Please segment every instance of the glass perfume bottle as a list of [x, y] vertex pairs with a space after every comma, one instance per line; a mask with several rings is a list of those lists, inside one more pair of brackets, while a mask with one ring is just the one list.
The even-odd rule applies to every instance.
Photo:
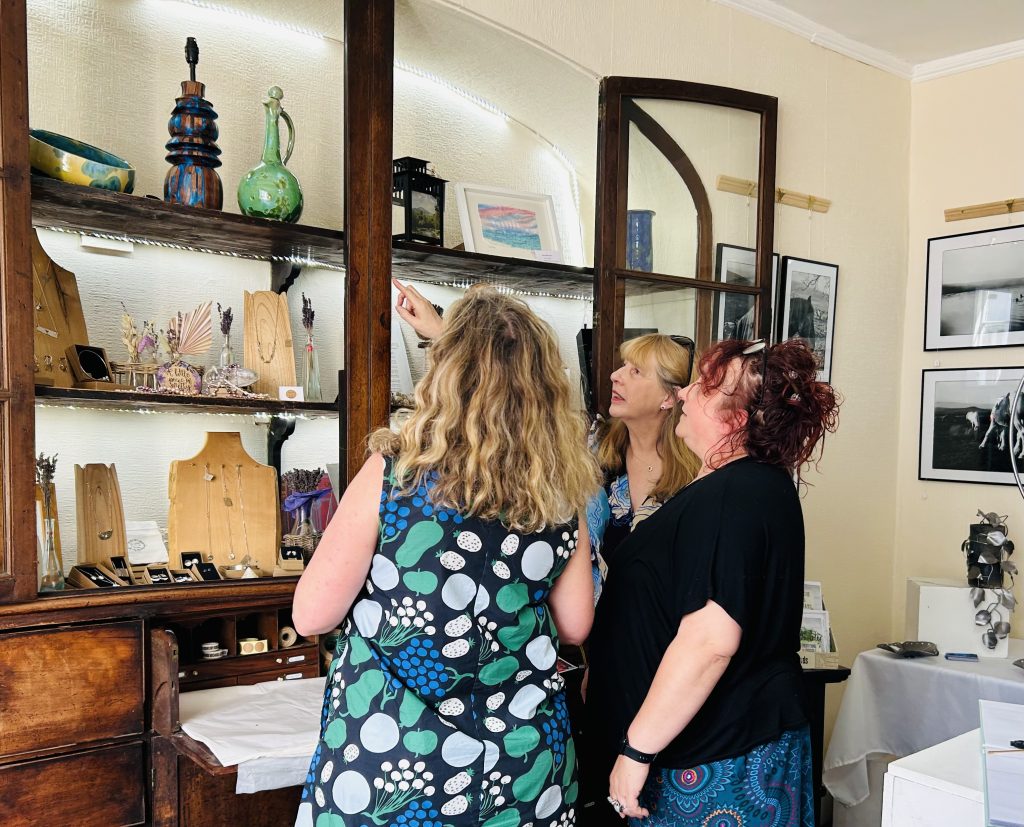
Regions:
[[39, 591], [44, 592], [62, 591], [65, 587], [65, 580], [62, 567], [57, 556], [54, 534], [54, 519], [50, 517], [47, 508], [43, 521], [43, 535], [40, 539], [39, 550]]

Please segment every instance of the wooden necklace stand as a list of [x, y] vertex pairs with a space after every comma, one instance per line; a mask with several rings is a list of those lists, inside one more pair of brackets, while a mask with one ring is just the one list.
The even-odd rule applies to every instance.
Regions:
[[169, 478], [168, 539], [172, 565], [176, 565], [182, 552], [203, 552], [204, 559], [221, 566], [240, 566], [247, 557], [266, 577], [272, 573], [277, 559], [281, 533], [277, 474], [274, 468], [259, 463], [246, 452], [238, 432], [208, 432], [202, 450], [192, 458], [172, 461]]
[[297, 384], [294, 352], [289, 313], [286, 295], [268, 291], [245, 292], [244, 293], [244, 365], [259, 374], [259, 380], [249, 389], [256, 392], [265, 393], [276, 399], [281, 386], [293, 386]]
[[33, 232], [31, 241], [33, 281], [35, 380], [36, 384], [71, 388], [76, 384], [66, 357], [68, 347], [89, 342], [75, 274], [57, 265], [49, 256], [41, 245], [37, 233]]
[[105, 563], [112, 556], [127, 556], [127, 544], [125, 520], [120, 489], [115, 465], [89, 464], [84, 466], [75, 465], [75, 475], [77, 518], [77, 564], [92, 564]]

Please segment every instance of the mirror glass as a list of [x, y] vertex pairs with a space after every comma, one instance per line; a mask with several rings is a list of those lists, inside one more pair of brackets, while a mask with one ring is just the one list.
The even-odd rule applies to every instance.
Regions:
[[[514, 257], [592, 266], [598, 101], [598, 78], [561, 57], [463, 10], [428, 0], [397, 0], [395, 27], [394, 158], [412, 157], [426, 161], [436, 176], [447, 181], [443, 224], [443, 246]], [[403, 231], [402, 210], [395, 210], [394, 232]]]
[[[756, 244], [757, 213], [756, 198], [721, 190], [720, 185], [737, 189], [736, 180], [746, 182], [756, 194], [760, 148], [760, 115], [743, 110], [694, 102], [636, 98], [623, 100], [623, 116], [629, 123], [626, 268], [692, 278], [724, 280], [730, 274], [715, 272], [715, 249], [720, 243], [751, 248]], [[746, 277], [734, 272], [730, 275], [745, 282]]]

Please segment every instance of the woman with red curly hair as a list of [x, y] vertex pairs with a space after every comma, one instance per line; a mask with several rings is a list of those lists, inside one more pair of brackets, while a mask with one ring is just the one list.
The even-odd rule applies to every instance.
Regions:
[[686, 827], [712, 824], [733, 827], [814, 827], [810, 736], [802, 698], [798, 653], [804, 576], [804, 526], [795, 478], [815, 455], [825, 434], [836, 429], [838, 402], [830, 385], [817, 381], [815, 357], [805, 342], [795, 339], [776, 344], [729, 340], [714, 345], [702, 356], [697, 380], [676, 394], [682, 408], [675, 434], [703, 461], [697, 477], [624, 540], [612, 562], [592, 633], [588, 706], [595, 710], [601, 753], [619, 755], [610, 769], [608, 802], [621, 817], [643, 827]]

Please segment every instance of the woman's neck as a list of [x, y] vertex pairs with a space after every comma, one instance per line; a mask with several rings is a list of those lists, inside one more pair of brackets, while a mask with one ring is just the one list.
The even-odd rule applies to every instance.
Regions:
[[735, 461], [748, 456], [748, 453], [744, 450], [740, 450], [732, 453], [724, 457], [718, 455], [713, 466], [708, 464], [708, 458], [716, 456], [712, 452], [706, 453], [705, 458], [700, 469], [694, 479], [699, 479]]
[[628, 449], [634, 456], [646, 458], [658, 456], [658, 443], [661, 427], [661, 420], [626, 421], [626, 427], [629, 438]]

